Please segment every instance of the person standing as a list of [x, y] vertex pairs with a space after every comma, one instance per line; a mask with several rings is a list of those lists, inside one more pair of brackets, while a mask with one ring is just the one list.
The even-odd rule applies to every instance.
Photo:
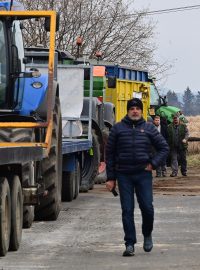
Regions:
[[[121, 121], [113, 126], [110, 132], [106, 149], [106, 167], [107, 177], [106, 186], [109, 191], [115, 190], [117, 180], [119, 189], [122, 212], [122, 222], [125, 236], [124, 237], [126, 247], [123, 256], [133, 256], [135, 251], [134, 246], [137, 241], [134, 219], [134, 193], [135, 193], [141, 210], [142, 218], [142, 232], [144, 239], [143, 248], [145, 252], [150, 252], [153, 247], [152, 235], [154, 219], [153, 192], [152, 187], [152, 169], [156, 169], [166, 159], [168, 152], [168, 146], [165, 140], [152, 123], [147, 122], [142, 118], [143, 105], [141, 100], [137, 98], [133, 98], [127, 102], [127, 114]], [[157, 150], [156, 154], [152, 156], [152, 146]]]
[[171, 177], [176, 177], [178, 173], [178, 169], [179, 163], [180, 161], [181, 171], [181, 172], [183, 176], [187, 176], [187, 161], [186, 157], [188, 145], [188, 140], [189, 134], [187, 126], [184, 123], [180, 122], [179, 116], [175, 115], [173, 117], [173, 121], [168, 127], [168, 133], [169, 137], [168, 138], [168, 142], [170, 149], [171, 168], [172, 170]]
[[[168, 136], [167, 127], [168, 129], [167, 123], [163, 121], [161, 122], [160, 116], [156, 115], [154, 118], [153, 122], [159, 133], [161, 133], [163, 137], [164, 137], [166, 141], [168, 140]], [[166, 161], [163, 161], [163, 165], [162, 163], [161, 166], [157, 167], [156, 172], [156, 177], [162, 177], [160, 176], [166, 177]]]

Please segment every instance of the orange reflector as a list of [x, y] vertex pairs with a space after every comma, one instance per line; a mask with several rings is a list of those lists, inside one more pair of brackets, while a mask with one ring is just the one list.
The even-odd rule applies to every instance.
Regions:
[[93, 69], [93, 76], [94, 76], [98, 77], [96, 76], [101, 77], [105, 76], [105, 66], [94, 66]]

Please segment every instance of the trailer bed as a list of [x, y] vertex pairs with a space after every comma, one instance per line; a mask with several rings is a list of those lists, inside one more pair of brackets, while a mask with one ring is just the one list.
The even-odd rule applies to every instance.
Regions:
[[62, 154], [65, 154], [77, 152], [81, 151], [88, 150], [92, 147], [92, 143], [91, 140], [87, 139], [66, 139], [68, 140], [63, 139], [62, 144]]

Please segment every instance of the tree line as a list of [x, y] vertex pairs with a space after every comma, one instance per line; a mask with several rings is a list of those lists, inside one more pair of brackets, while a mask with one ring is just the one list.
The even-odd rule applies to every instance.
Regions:
[[168, 105], [173, 106], [180, 108], [183, 113], [187, 116], [191, 116], [200, 115], [200, 91], [196, 92], [198, 93], [193, 93], [191, 89], [188, 87], [187, 87], [183, 94], [182, 101], [180, 101], [176, 93], [175, 92], [170, 90], [168, 91], [166, 96], [167, 96]]

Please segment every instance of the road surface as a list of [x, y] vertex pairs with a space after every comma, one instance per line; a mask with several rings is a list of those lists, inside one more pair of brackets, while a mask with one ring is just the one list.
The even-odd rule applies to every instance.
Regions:
[[138, 206], [136, 206], [135, 217], [137, 232], [138, 243], [136, 245], [136, 255], [133, 257], [122, 257], [122, 253], [124, 249], [121, 219], [121, 211], [119, 201], [119, 197], [114, 198], [111, 193], [107, 192], [104, 185], [95, 185], [95, 189], [87, 193], [83, 193], [74, 201], [70, 203], [63, 203], [62, 210], [57, 221], [51, 222], [35, 222], [30, 229], [23, 230], [23, 237], [20, 249], [16, 252], [9, 252], [6, 257], [0, 258], [0, 270], [30, 270], [34, 269], [85, 270], [123, 270], [133, 269], [140, 270], [169, 270], [173, 269], [182, 270], [200, 270], [200, 196], [184, 196], [180, 194], [168, 195], [163, 195], [155, 190], [154, 200], [155, 210], [155, 226], [153, 234], [154, 243], [154, 247], [151, 253], [145, 253], [142, 248], [143, 242], [143, 238], [141, 232], [141, 218]]

